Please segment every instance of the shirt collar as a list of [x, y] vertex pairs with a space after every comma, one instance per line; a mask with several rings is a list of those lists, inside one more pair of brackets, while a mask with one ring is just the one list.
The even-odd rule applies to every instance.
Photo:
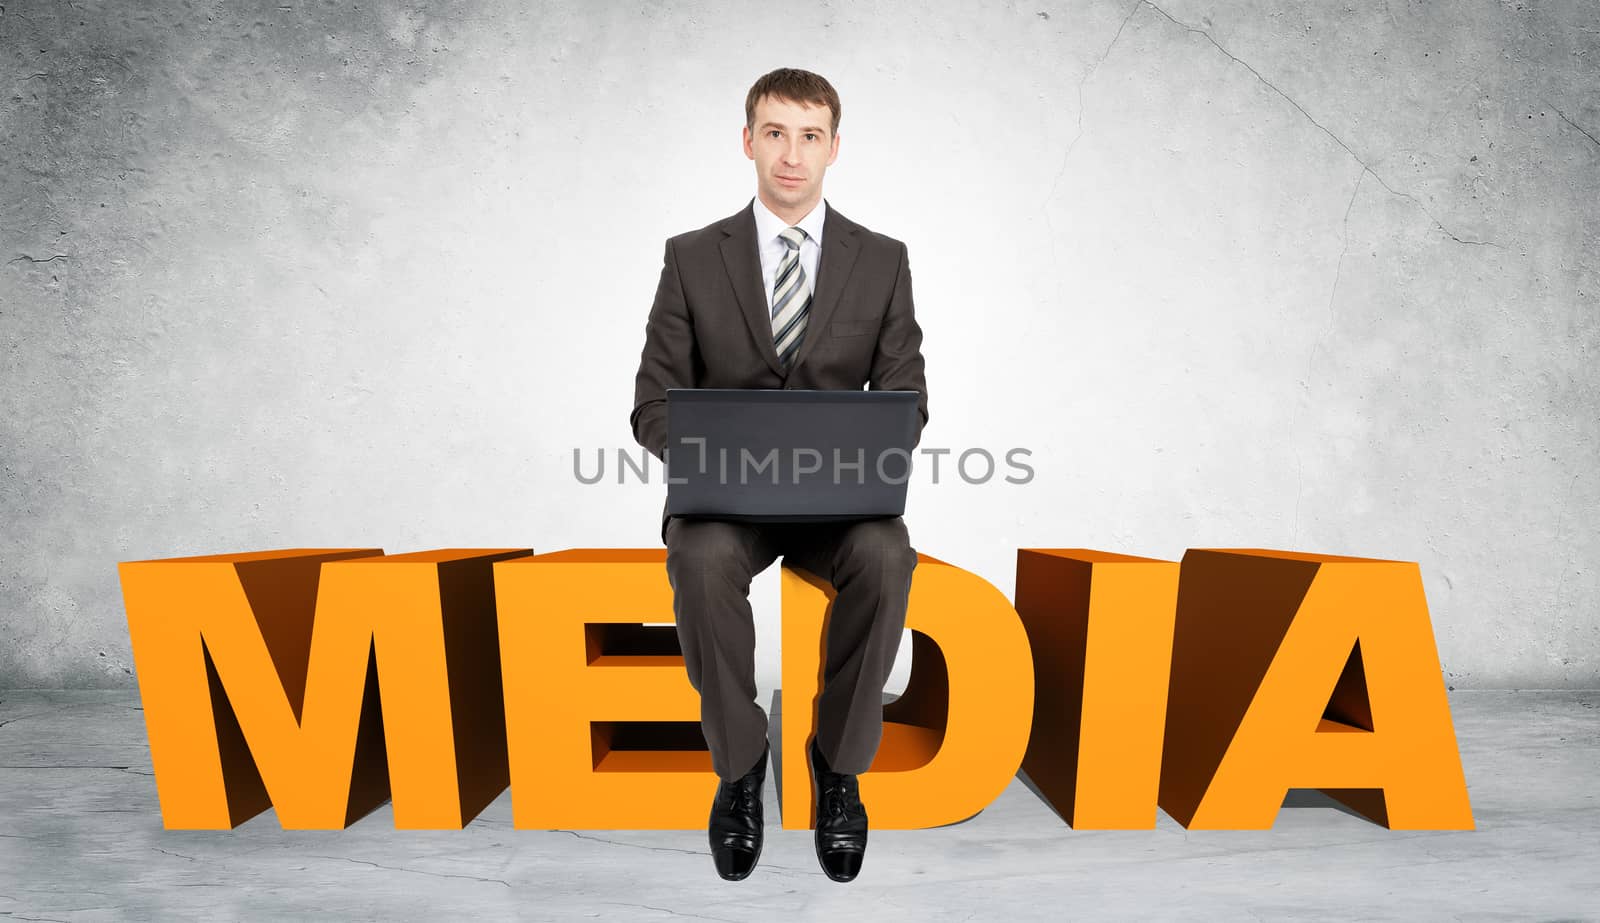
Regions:
[[[757, 195], [753, 201], [753, 211], [757, 229], [758, 239], [764, 244], [776, 241], [780, 233], [790, 226], [770, 211]], [[822, 239], [826, 213], [826, 200], [819, 200], [818, 204], [804, 217], [794, 225], [804, 230], [811, 240], [820, 247]]]

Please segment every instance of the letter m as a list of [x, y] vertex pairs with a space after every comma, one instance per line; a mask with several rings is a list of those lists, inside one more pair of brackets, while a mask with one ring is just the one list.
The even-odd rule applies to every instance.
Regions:
[[119, 568], [163, 820], [167, 829], [227, 829], [273, 806], [284, 829], [333, 829], [345, 827], [394, 795], [396, 827], [460, 827], [505, 788], [507, 778], [491, 562], [528, 553], [524, 550], [445, 550], [384, 557], [379, 549], [296, 549], [124, 563]]

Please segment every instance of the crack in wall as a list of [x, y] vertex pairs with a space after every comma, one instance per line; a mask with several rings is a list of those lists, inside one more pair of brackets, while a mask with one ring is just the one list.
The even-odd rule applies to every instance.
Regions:
[[[1349, 236], [1348, 227], [1349, 219], [1365, 176], [1371, 174], [1371, 169], [1364, 165], [1355, 183], [1342, 220], [1342, 247], [1338, 258], [1327, 304], [1327, 322], [1322, 332], [1313, 342], [1308, 355], [1302, 390], [1306, 392], [1306, 400], [1309, 400], [1309, 389], [1315, 355], [1331, 334], [1333, 328], [1335, 300], [1342, 273], [1342, 266], [1349, 249]], [[1297, 447], [1297, 485], [1292, 524], [1290, 546], [1298, 544], [1298, 528], [1303, 490], [1303, 459]], [[1298, 422], [1298, 413], [1290, 428], [1291, 433], [1295, 432]]]
[[1600, 148], [1600, 140], [1588, 131], [1568, 117], [1561, 109], [1553, 104], [1546, 101], [1546, 103], [1559, 117], [1573, 128], [1582, 134], [1592, 143]]
[[[1049, 206], [1056, 196], [1060, 182], [1065, 175], [1070, 157], [1083, 135], [1084, 91], [1085, 86], [1112, 52], [1128, 23], [1138, 11], [1144, 0], [1135, 0], [1101, 55], [1093, 62], [1079, 83], [1077, 89], [1078, 103], [1075, 134], [1064, 150], [1059, 168], [1048, 192], [1041, 205], [1041, 212], [1046, 224], [1051, 250], [1052, 265], [1059, 262], [1056, 236], [1049, 212]], [[1062, 301], [1062, 281], [1058, 272], [1056, 277], [1057, 301]]]
[[1077, 89], [1078, 106], [1076, 132], [1064, 151], [1061, 163], [1045, 201], [1053, 199], [1067, 168], [1068, 160], [1083, 134], [1083, 115], [1084, 105], [1083, 94], [1085, 86], [1112, 52], [1129, 22], [1146, 0], [1136, 0], [1120, 24], [1104, 51], [1092, 64], [1079, 83]]
[[[17, 722], [40, 717], [46, 717], [68, 711], [73, 711], [82, 709], [105, 708], [127, 709], [137, 711], [143, 711], [142, 707], [130, 706], [106, 702], [79, 702], [60, 705], [45, 711], [33, 712], [12, 717], [0, 722], [0, 729]], [[99, 767], [103, 768], [126, 768], [124, 767]]]
[[[1296, 100], [1267, 79], [1259, 70], [1224, 47], [1206, 30], [1195, 27], [1173, 16], [1151, 0], [1136, 0], [1099, 56], [1092, 63], [1077, 86], [1078, 104], [1075, 133], [1064, 149], [1060, 165], [1042, 202], [1041, 211], [1049, 234], [1052, 262], [1060, 260], [1055, 231], [1049, 211], [1050, 203], [1055, 199], [1073, 153], [1084, 134], [1084, 91], [1087, 84], [1113, 52], [1128, 25], [1140, 9], [1147, 6], [1176, 26], [1202, 37], [1223, 55], [1246, 70], [1260, 83], [1289, 104], [1304, 118], [1330, 139], [1362, 168], [1350, 201], [1352, 205], [1364, 177], [1370, 174], [1386, 192], [1409, 202], [1422, 212], [1436, 229], [1455, 242], [1465, 245], [1490, 247], [1504, 250], [1504, 246], [1494, 241], [1465, 238], [1452, 231], [1415, 195], [1390, 185], [1369, 163], [1338, 135], [1317, 119]], [[1552, 105], [1557, 114], [1599, 147], [1600, 141]], [[1057, 296], [1059, 301], [1061, 281], [1057, 278]], [[1341, 251], [1339, 262], [1341, 267], [1345, 252]], [[1338, 283], [1338, 273], [1336, 269], [1334, 292]], [[1348, 205], [1345, 217], [1347, 226], [1349, 210]], [[1349, 247], [1346, 232], [1345, 251]]]
[[670, 847], [660, 847], [610, 840], [582, 834], [569, 830], [557, 830], [552, 832], [566, 833], [579, 839], [591, 841], [609, 845], [648, 850], [653, 851], [662, 851], [694, 855], [702, 855], [701, 851]]
[[153, 776], [153, 772], [134, 769], [129, 766], [61, 764], [27, 765], [0, 765], [0, 770], [105, 770], [126, 772], [131, 774], [149, 777]]
[[[661, 851], [698, 856], [709, 855], [705, 851], [685, 849], [673, 847], [660, 847], [612, 840], [581, 834], [575, 831], [567, 830], [555, 830], [551, 832], [566, 833], [581, 839], [616, 846], [654, 851]], [[787, 866], [766, 863], [761, 867], [787, 873], [806, 873], [808, 870]]]
[[17, 722], [50, 713], [46, 712], [41, 712], [22, 715], [2, 721], [0, 721], [0, 729], [8, 725]]
[[1194, 27], [1174, 17], [1159, 6], [1149, 0], [1141, 0], [1141, 4], [1149, 7], [1174, 24], [1187, 31], [1203, 37], [1222, 54], [1245, 69], [1261, 83], [1292, 106], [1305, 118], [1360, 164], [1388, 192], [1411, 202], [1428, 217], [1437, 229], [1458, 243], [1504, 249], [1502, 245], [1495, 242], [1463, 238], [1452, 232], [1415, 195], [1394, 188], [1373, 169], [1370, 164], [1342, 139], [1310, 114], [1304, 107], [1262, 75], [1258, 70], [1223, 47], [1208, 31]]
[[309, 858], [325, 859], [332, 861], [343, 861], [370, 866], [379, 869], [439, 878], [468, 880], [486, 883], [498, 883], [508, 888], [512, 887], [509, 882], [501, 879], [475, 876], [433, 872], [417, 869], [401, 867], [388, 866], [373, 862], [346, 857], [316, 855]]
[[666, 908], [643, 904], [614, 901], [603, 902], [610, 905], [650, 910], [678, 917], [719, 921], [719, 923], [740, 923], [734, 919], [681, 912]]

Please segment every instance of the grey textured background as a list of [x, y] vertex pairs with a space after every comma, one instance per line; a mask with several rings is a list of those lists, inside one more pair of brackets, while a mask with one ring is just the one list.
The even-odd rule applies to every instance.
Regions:
[[[758, 4], [112, 3], [0, 0], [0, 686], [113, 686], [133, 683], [116, 561], [299, 545], [379, 545], [393, 551], [452, 545], [656, 546], [661, 484], [578, 484], [571, 450], [628, 447], [632, 380], [665, 237], [734, 212], [754, 193], [752, 169], [738, 148], [744, 91], [758, 74], [784, 64], [825, 73], [844, 96], [841, 153], [827, 180], [828, 199], [846, 215], [909, 243], [929, 366], [932, 417], [924, 446], [1032, 449], [1036, 478], [1026, 485], [915, 482], [909, 521], [917, 548], [980, 573], [1010, 594], [1016, 546], [1087, 546], [1174, 558], [1189, 546], [1270, 546], [1420, 561], [1446, 673], [1462, 686], [1600, 686], [1600, 463], [1600, 6], [1592, 2], [1222, 2], [855, 3], [777, 8]], [[763, 638], [775, 637], [773, 572], [757, 583]], [[769, 686], [777, 663], [768, 643], [759, 664]]]

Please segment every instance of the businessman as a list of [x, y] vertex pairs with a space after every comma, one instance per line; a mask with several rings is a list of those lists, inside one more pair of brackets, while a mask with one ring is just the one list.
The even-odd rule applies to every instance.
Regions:
[[[727, 218], [668, 240], [638, 370], [631, 422], [636, 440], [661, 459], [666, 446], [666, 389], [673, 388], [909, 390], [919, 392], [917, 440], [928, 418], [924, 367], [905, 245], [852, 222], [822, 199], [823, 174], [839, 155], [840, 98], [826, 79], [805, 70], [778, 69], [758, 79], [746, 96], [743, 151], [756, 167], [757, 191], [752, 203]], [[662, 516], [677, 629], [690, 682], [702, 698], [702, 727], [720, 783], [711, 811], [708, 836], [715, 867], [725, 880], [742, 880], [753, 870], [763, 846], [762, 788], [768, 762], [767, 717], [755, 700], [754, 625], [748, 594], [751, 579], [778, 558], [830, 581], [837, 593], [828, 623], [817, 732], [808, 752], [816, 788], [816, 850], [822, 870], [835, 881], [851, 881], [861, 869], [869, 829], [856, 778], [869, 767], [882, 735], [882, 694], [902, 633], [916, 555], [901, 517], [832, 523], [766, 524]]]

